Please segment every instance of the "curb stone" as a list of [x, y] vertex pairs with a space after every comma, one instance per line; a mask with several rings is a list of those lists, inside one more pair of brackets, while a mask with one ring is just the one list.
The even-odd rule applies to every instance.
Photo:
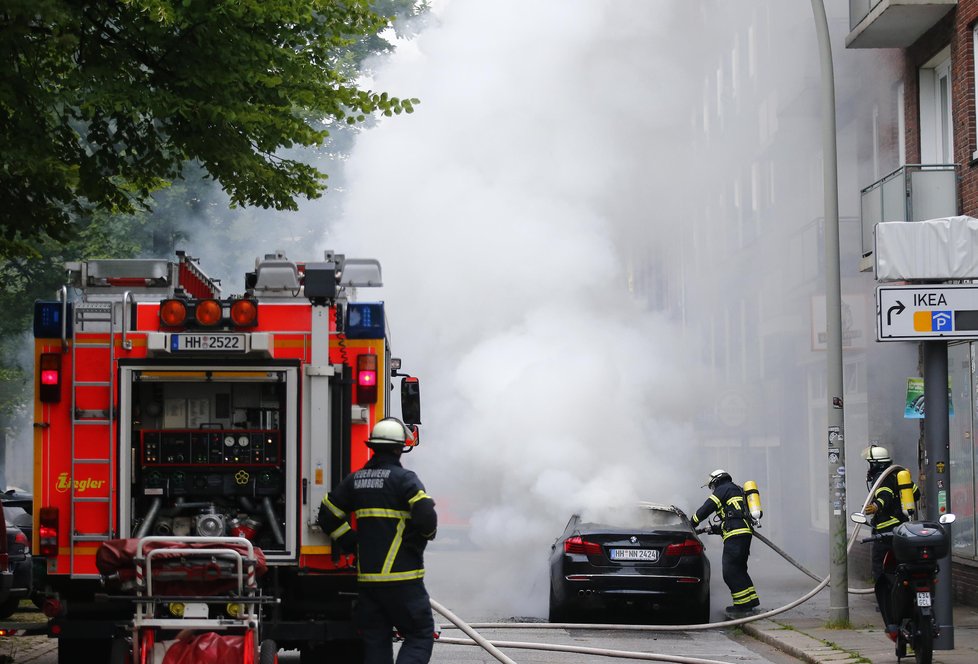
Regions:
[[740, 625], [741, 629], [747, 634], [792, 656], [811, 664], [844, 664], [862, 662], [866, 660], [849, 652], [832, 646], [822, 641], [772, 620], [766, 619]]

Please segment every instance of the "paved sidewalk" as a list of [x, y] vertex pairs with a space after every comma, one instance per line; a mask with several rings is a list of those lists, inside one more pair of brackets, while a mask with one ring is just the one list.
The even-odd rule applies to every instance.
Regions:
[[[872, 595], [850, 595], [849, 603], [851, 629], [836, 629], [825, 627], [828, 619], [827, 590], [809, 603], [816, 605], [801, 611], [794, 609], [774, 617], [745, 624], [741, 627], [748, 634], [793, 656], [813, 664], [843, 664], [850, 663], [894, 664], [898, 661], [895, 652], [895, 644], [886, 636]], [[954, 606], [954, 650], [934, 650], [933, 664], [975, 664], [978, 660], [978, 610], [964, 606]], [[912, 656], [899, 661], [913, 662]]]

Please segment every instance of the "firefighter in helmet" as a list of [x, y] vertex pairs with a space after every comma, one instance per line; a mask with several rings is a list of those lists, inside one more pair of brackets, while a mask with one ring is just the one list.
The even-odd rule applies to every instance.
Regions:
[[711, 526], [711, 532], [718, 532], [723, 536], [722, 576], [731, 593], [733, 605], [726, 607], [727, 613], [749, 613], [760, 604], [758, 595], [748, 571], [748, 562], [753, 531], [744, 490], [732, 480], [731, 475], [723, 469], [711, 471], [707, 484], [702, 486], [711, 488], [712, 493], [691, 519], [695, 527], [715, 513], [719, 515], [720, 523], [719, 529]]
[[[433, 646], [434, 624], [429, 597], [423, 582], [424, 570], [423, 553], [427, 543], [436, 536], [437, 520], [434, 503], [415, 473], [402, 467], [400, 460], [402, 453], [413, 445], [414, 437], [399, 419], [385, 418], [376, 423], [366, 443], [375, 452], [361, 469], [350, 474], [324, 498], [319, 510], [318, 521], [324, 532], [343, 550], [358, 553], [358, 599], [354, 614], [356, 623], [364, 642], [365, 664], [390, 664], [393, 660], [393, 633], [395, 629], [404, 639], [397, 657], [397, 664], [426, 664], [430, 659]], [[351, 528], [350, 517], [356, 517], [357, 530]]]
[[[903, 511], [899, 491], [897, 472], [890, 472], [872, 493], [871, 500], [864, 510], [865, 514], [871, 517], [870, 522], [875, 535], [890, 532], [898, 525], [910, 519]], [[892, 538], [887, 537], [873, 541], [872, 550], [872, 572], [877, 602], [886, 627], [887, 635], [895, 641], [898, 627], [890, 622], [890, 601], [891, 591], [888, 581], [883, 573], [886, 554], [892, 550]], [[861, 455], [869, 464], [866, 477], [867, 489], [871, 490], [884, 471], [893, 464], [889, 451], [884, 447], [874, 443], [863, 450]], [[914, 502], [920, 499], [920, 491], [915, 483], [910, 482]]]

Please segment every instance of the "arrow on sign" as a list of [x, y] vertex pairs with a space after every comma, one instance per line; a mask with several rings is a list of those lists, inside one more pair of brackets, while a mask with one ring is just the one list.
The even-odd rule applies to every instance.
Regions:
[[905, 309], [905, 305], [901, 301], [897, 300], [895, 305], [889, 308], [887, 312], [887, 325], [892, 325], [892, 315], [895, 309], [897, 315], [901, 314]]

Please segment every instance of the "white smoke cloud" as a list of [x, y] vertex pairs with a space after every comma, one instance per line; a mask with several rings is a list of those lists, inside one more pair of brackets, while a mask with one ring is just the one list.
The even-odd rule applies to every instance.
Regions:
[[473, 542], [493, 551], [491, 570], [473, 584], [435, 569], [428, 573], [433, 597], [467, 584], [472, 606], [488, 614], [544, 615], [546, 600], [545, 563], [550, 544], [575, 509], [595, 518], [641, 499], [690, 506], [703, 498], [697, 491], [704, 469], [690, 460], [697, 371], [687, 359], [679, 329], [643, 307], [630, 293], [622, 244], [642, 235], [645, 225], [658, 223], [643, 204], [657, 135], [685, 103], [673, 69], [649, 43], [665, 39], [671, 4], [639, 2], [486, 2], [458, 0], [441, 4], [439, 20], [406, 53], [376, 67], [376, 87], [421, 98], [416, 114], [386, 122], [361, 136], [347, 165], [343, 221], [328, 242], [350, 255], [378, 256], [383, 264], [394, 351], [423, 382], [424, 444], [405, 461], [419, 472], [446, 523], [469, 520]]

